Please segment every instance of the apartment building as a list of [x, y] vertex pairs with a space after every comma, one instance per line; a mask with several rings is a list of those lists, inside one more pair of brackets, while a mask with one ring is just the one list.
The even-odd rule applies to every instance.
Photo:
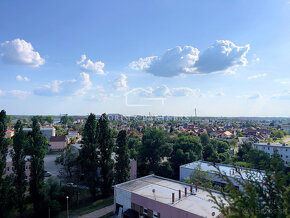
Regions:
[[274, 143], [254, 143], [254, 147], [258, 149], [266, 152], [271, 155], [273, 155], [275, 150], [279, 153], [282, 159], [284, 160], [285, 164], [286, 167], [290, 167], [290, 146], [286, 144]]

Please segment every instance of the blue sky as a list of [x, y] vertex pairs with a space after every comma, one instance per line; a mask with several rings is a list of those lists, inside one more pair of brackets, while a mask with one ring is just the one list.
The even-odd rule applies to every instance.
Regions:
[[286, 0], [254, 0], [185, 0], [95, 1], [53, 1], [7, 1], [1, 0], [0, 8], [0, 107], [6, 110], [8, 114], [58, 114], [63, 113], [84, 115], [93, 112], [97, 114], [104, 113], [120, 113], [128, 115], [146, 115], [150, 113], [156, 115], [193, 115], [195, 107], [199, 116], [290, 116], [290, 2]]

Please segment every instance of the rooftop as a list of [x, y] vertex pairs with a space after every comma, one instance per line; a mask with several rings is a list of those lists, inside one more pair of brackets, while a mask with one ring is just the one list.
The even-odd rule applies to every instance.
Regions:
[[289, 149], [290, 145], [286, 144], [274, 143], [254, 143], [254, 145], [261, 146], [277, 147], [288, 147]]
[[[204, 217], [213, 217], [212, 215], [213, 211], [217, 216], [221, 213], [214, 207], [214, 203], [210, 202], [209, 193], [198, 187], [198, 191], [194, 194], [190, 194], [190, 185], [186, 183], [181, 182], [153, 175], [150, 175], [145, 177], [139, 178], [131, 181], [116, 185], [115, 187], [123, 189], [136, 194], [162, 203], [167, 204], [185, 211]], [[172, 192], [175, 196], [175, 201], [172, 205]], [[181, 200], [178, 200], [179, 190], [181, 190]], [[187, 196], [185, 196], [185, 188], [187, 188]], [[213, 195], [219, 195], [217, 191]]]
[[199, 166], [200, 166], [201, 170], [204, 171], [212, 173], [218, 173], [218, 169], [216, 168], [217, 167], [219, 168], [221, 172], [229, 177], [231, 177], [240, 178], [241, 176], [246, 179], [247, 178], [247, 174], [251, 173], [252, 174], [256, 174], [257, 179], [260, 177], [257, 175], [261, 174], [261, 172], [253, 169], [238, 167], [239, 171], [240, 172], [236, 171], [236, 167], [234, 166], [229, 165], [225, 164], [220, 164], [216, 163], [216, 166], [213, 166], [213, 163], [205, 161], [197, 161], [183, 165], [179, 166], [182, 168], [194, 169]]

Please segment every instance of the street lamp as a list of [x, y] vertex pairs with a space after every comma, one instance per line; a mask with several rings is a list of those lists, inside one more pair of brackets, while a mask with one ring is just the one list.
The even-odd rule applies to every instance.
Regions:
[[66, 196], [67, 202], [67, 218], [69, 218], [69, 213], [68, 206], [68, 202], [69, 196]]

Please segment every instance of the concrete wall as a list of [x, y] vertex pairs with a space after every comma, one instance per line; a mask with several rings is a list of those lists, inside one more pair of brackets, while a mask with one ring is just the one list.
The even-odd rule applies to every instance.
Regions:
[[149, 209], [160, 213], [160, 218], [199, 218], [202, 217], [191, 213], [172, 206], [167, 204], [162, 203], [136, 194], [134, 193], [132, 193], [131, 198], [132, 200], [133, 201], [131, 202]]
[[116, 187], [114, 187], [114, 212], [116, 212], [116, 203], [119, 204], [123, 206], [123, 212], [131, 208], [131, 193], [129, 191]]

